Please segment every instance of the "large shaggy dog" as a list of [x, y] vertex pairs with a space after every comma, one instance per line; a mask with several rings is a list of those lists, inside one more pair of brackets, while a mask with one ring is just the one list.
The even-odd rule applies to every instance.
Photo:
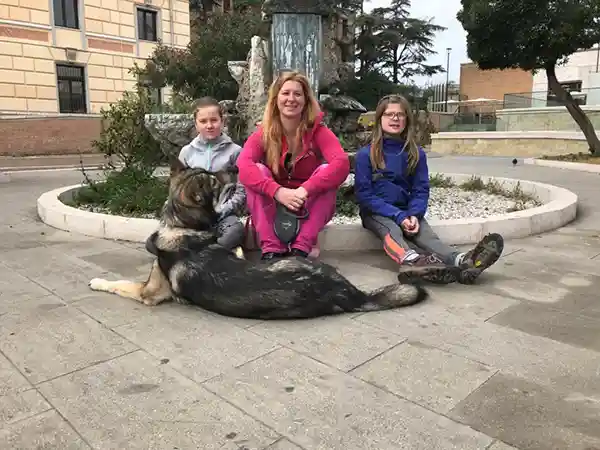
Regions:
[[113, 293], [152, 306], [171, 299], [181, 303], [192, 304], [222, 315], [258, 319], [280, 319], [309, 318], [346, 312], [358, 312], [382, 310], [411, 305], [427, 298], [427, 292], [417, 285], [405, 284], [388, 285], [372, 292], [365, 292], [357, 288], [333, 267], [321, 261], [295, 257], [265, 262], [252, 262], [241, 258], [217, 244], [213, 229], [219, 209], [235, 181], [235, 174], [221, 172], [212, 174], [200, 170], [183, 169], [175, 164], [171, 170], [169, 197], [165, 204], [159, 228], [148, 239], [146, 248], [156, 256], [148, 280], [144, 283], [125, 281], [111, 281], [95, 278], [89, 284], [91, 289]]

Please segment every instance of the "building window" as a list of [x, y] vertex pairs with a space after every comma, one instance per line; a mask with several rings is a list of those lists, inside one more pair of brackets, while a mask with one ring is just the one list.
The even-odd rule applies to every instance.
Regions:
[[148, 41], [157, 41], [157, 12], [149, 9], [137, 8], [137, 15], [138, 39]]
[[79, 29], [79, 21], [78, 0], [53, 0], [54, 20], [55, 26], [68, 28]]
[[86, 90], [84, 72], [84, 68], [79, 66], [58, 64], [56, 65], [57, 73], [57, 78], [59, 98], [59, 109], [60, 113], [87, 113]]

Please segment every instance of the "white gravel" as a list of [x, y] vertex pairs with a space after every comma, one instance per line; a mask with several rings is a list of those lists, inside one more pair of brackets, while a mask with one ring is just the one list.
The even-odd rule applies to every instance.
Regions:
[[[504, 214], [517, 210], [529, 209], [537, 206], [541, 203], [532, 200], [523, 203], [501, 195], [491, 194], [484, 191], [466, 191], [458, 187], [432, 187], [430, 191], [430, 198], [426, 218], [430, 219], [434, 218], [444, 220], [477, 217], [487, 217], [495, 215]], [[337, 216], [336, 214], [330, 223], [337, 224], [345, 224], [360, 223], [360, 217]], [[86, 205], [79, 208], [93, 212], [106, 213], [104, 209], [94, 206]], [[351, 175], [344, 184], [354, 182]], [[155, 218], [151, 215], [144, 215], [145, 218]]]

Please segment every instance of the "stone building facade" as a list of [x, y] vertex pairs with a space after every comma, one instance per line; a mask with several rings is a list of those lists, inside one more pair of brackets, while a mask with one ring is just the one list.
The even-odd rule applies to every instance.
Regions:
[[[133, 88], [135, 81], [129, 70], [137, 61], [142, 67], [159, 41], [184, 49], [190, 39], [189, 5], [187, 0], [0, 0], [0, 130], [7, 139], [0, 144], [0, 154], [9, 155], [16, 154], [62, 153], [90, 150], [90, 141], [98, 135], [100, 128], [99, 111], [121, 98], [124, 92]], [[44, 127], [50, 135], [34, 139], [33, 127]], [[170, 94], [164, 89], [153, 92], [164, 100]]]
[[100, 109], [119, 99], [123, 92], [132, 88], [134, 80], [129, 71], [134, 62], [142, 63], [152, 52], [159, 39], [166, 44], [184, 48], [190, 40], [188, 1], [181, 0], [2, 0], [0, 8], [0, 111], [5, 115], [9, 113], [98, 113]]

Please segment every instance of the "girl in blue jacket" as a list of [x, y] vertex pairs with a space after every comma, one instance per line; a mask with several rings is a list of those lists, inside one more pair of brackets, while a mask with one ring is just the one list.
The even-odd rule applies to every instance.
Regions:
[[400, 265], [399, 281], [417, 277], [438, 283], [449, 283], [457, 281], [470, 285], [486, 269], [498, 260], [503, 250], [503, 237], [495, 233], [487, 235], [470, 251], [463, 253], [453, 249], [441, 241], [424, 218], [429, 200], [429, 173], [425, 151], [416, 144], [413, 115], [410, 105], [404, 97], [397, 95], [389, 95], [380, 100], [375, 112], [375, 123], [371, 144], [359, 150], [355, 163], [355, 193], [364, 227], [382, 239], [384, 252]]

